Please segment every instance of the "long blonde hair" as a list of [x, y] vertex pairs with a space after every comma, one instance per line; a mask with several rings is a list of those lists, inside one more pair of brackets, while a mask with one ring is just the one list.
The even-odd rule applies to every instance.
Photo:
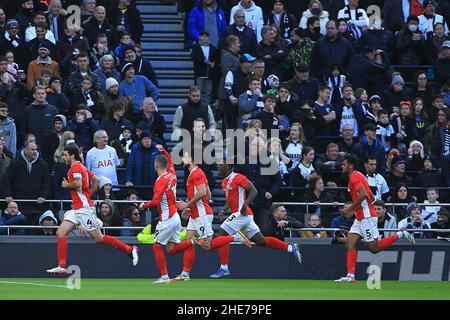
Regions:
[[[302, 125], [298, 122], [296, 122], [291, 125], [291, 128], [295, 126], [297, 126], [299, 130], [299, 142], [303, 144], [306, 139], [305, 140], [305, 136], [304, 131]], [[289, 136], [285, 140], [292, 141], [291, 135], [289, 133]]]

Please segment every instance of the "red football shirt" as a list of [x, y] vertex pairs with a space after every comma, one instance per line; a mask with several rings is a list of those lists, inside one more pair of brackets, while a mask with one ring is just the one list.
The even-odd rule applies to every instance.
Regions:
[[156, 205], [158, 212], [160, 221], [164, 221], [167, 220], [177, 213], [176, 200], [176, 192], [177, 180], [172, 160], [169, 153], [165, 150], [163, 150], [164, 155], [168, 158], [169, 161], [167, 169], [167, 172], [158, 177], [154, 184], [153, 191], [153, 199], [149, 202], [144, 205], [144, 208], [149, 208]]
[[358, 195], [358, 190], [362, 187], [364, 187], [366, 193], [366, 197], [361, 204], [357, 206], [355, 210], [356, 214], [356, 219], [361, 220], [365, 218], [373, 217], [377, 217], [376, 211], [372, 203], [370, 196], [371, 192], [370, 188], [366, 179], [362, 173], [358, 171], [354, 171], [349, 178], [348, 188], [353, 202], [357, 199]]
[[72, 183], [76, 180], [81, 179], [82, 183], [82, 186], [76, 189], [71, 189], [70, 192], [73, 204], [73, 209], [77, 210], [83, 207], [93, 207], [95, 206], [93, 202], [90, 197], [89, 183], [94, 174], [88, 170], [86, 168], [82, 163], [78, 161], [71, 166], [68, 175], [68, 182]]
[[[241, 209], [246, 199], [245, 187], [247, 187], [250, 182], [243, 174], [237, 173], [232, 172], [228, 177], [223, 180], [222, 184], [222, 188], [226, 194], [226, 198], [232, 213], [240, 212]], [[247, 214], [252, 215], [254, 214], [249, 207], [247, 207]]]
[[[194, 197], [198, 190], [197, 187], [203, 184], [207, 189], [208, 185], [207, 179], [203, 171], [197, 166], [190, 172], [187, 182], [187, 196], [189, 201]], [[200, 216], [210, 215], [213, 214], [213, 210], [209, 205], [206, 195], [199, 200], [197, 202], [190, 206], [191, 216], [193, 218], [197, 218]]]

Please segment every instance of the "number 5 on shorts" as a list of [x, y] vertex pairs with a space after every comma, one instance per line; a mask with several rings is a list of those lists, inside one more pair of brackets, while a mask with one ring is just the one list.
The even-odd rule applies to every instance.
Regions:
[[371, 233], [369, 229], [367, 229], [365, 230], [366, 234], [366, 236], [369, 240], [371, 237]]

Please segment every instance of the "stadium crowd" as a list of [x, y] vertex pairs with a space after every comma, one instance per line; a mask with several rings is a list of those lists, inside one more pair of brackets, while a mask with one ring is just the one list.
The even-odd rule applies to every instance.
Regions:
[[[366, 175], [375, 197], [380, 228], [450, 228], [449, 213], [439, 202], [450, 198], [450, 74], [450, 41], [447, 24], [450, 20], [450, 0], [327, 1], [329, 7], [320, 1], [185, 0], [180, 8], [186, 11], [186, 46], [190, 48], [196, 84], [189, 89], [186, 103], [177, 108], [173, 121], [174, 137], [181, 128], [200, 138], [208, 130], [244, 129], [248, 135], [246, 160], [265, 152], [280, 170], [272, 175], [260, 175], [263, 164], [247, 161], [237, 168], [259, 189], [252, 206], [256, 222], [265, 233], [283, 239], [285, 228], [304, 226], [302, 222], [290, 217], [286, 211], [307, 213], [306, 226], [318, 230], [299, 233], [303, 237], [330, 237], [321, 227], [350, 228], [354, 217], [342, 216], [337, 203], [348, 201], [347, 183], [339, 168], [346, 152], [357, 155], [360, 162], [359, 170]], [[158, 79], [150, 61], [142, 56], [141, 39], [144, 27], [134, 0], [37, 0], [0, 1], [0, 197], [7, 200], [0, 221], [1, 225], [24, 224], [57, 225], [56, 208], [46, 203], [48, 199], [70, 199], [68, 192], [60, 186], [69, 169], [61, 157], [65, 145], [75, 143], [81, 148], [87, 168], [100, 178], [98, 214], [105, 226], [140, 226], [142, 222], [137, 206], [117, 205], [110, 200], [139, 200], [139, 194], [133, 187], [152, 186], [157, 177], [153, 164], [160, 144], [165, 146], [166, 121], [156, 105], [159, 97]], [[73, 22], [66, 10], [70, 4], [81, 7], [80, 25]], [[214, 166], [201, 164], [212, 190], [214, 186]], [[272, 202], [309, 202], [309, 206], [282, 207]], [[381, 15], [366, 11], [369, 5], [379, 5]], [[109, 231], [113, 235], [134, 235], [130, 230]], [[416, 232], [415, 237], [430, 237], [438, 234]], [[36, 202], [23, 202], [18, 206], [14, 199], [32, 199]], [[125, 177], [118, 177], [118, 167], [126, 170]], [[404, 204], [391, 209], [385, 202]], [[39, 234], [52, 234], [51, 229], [41, 229]], [[17, 229], [11, 233], [24, 234], [29, 231]], [[271, 136], [270, 129], [277, 130], [279, 137]]]

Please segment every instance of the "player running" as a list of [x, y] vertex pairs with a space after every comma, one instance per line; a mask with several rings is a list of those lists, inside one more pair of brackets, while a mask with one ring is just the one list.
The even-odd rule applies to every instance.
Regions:
[[138, 264], [138, 250], [136, 246], [131, 247], [114, 237], [102, 234], [99, 228], [104, 224], [97, 217], [95, 213], [95, 205], [89, 196], [98, 189], [99, 179], [83, 165], [78, 147], [74, 144], [67, 145], [63, 152], [63, 159], [67, 165], [71, 165], [68, 174], [68, 182], [65, 178], [62, 182], [62, 187], [70, 189], [73, 206], [73, 210], [67, 211], [64, 216], [64, 220], [59, 227], [56, 233], [57, 239], [57, 244], [58, 266], [46, 271], [51, 274], [63, 274], [67, 273], [66, 267], [67, 245], [67, 235], [76, 227], [81, 226], [89, 235], [94, 240], [98, 243], [108, 245], [114, 248], [127, 253], [130, 257], [134, 266]]
[[[218, 163], [218, 170], [223, 178], [222, 187], [226, 196], [226, 204], [221, 210], [221, 214], [230, 209], [232, 213], [222, 224], [218, 234], [219, 236], [234, 235], [242, 229], [244, 234], [257, 245], [274, 249], [286, 251], [292, 254], [297, 261], [301, 264], [302, 258], [298, 243], [290, 244], [273, 237], [264, 237], [259, 228], [254, 221], [252, 210], [247, 206], [256, 198], [257, 192], [255, 187], [243, 174], [233, 172], [233, 164]], [[221, 265], [218, 271], [210, 277], [213, 278], [219, 278], [230, 274], [228, 269], [229, 253], [229, 245], [219, 248], [219, 253]]]
[[[192, 156], [195, 153], [186, 151], [182, 159], [184, 168], [188, 168], [189, 174], [186, 185], [188, 202], [181, 201], [177, 203], [177, 208], [183, 212], [181, 216], [185, 219], [189, 218], [187, 229], [186, 239], [193, 239], [201, 244], [203, 249], [208, 250], [213, 250], [224, 246], [234, 241], [241, 241], [243, 237], [239, 234], [216, 237], [212, 240], [213, 232], [212, 227], [213, 215], [213, 211], [208, 202], [211, 196], [206, 176], [202, 170], [194, 162]], [[195, 259], [195, 248], [191, 247], [184, 251], [183, 269], [182, 273], [172, 280], [178, 281], [183, 280], [189, 280], [189, 273]], [[250, 241], [244, 236], [244, 240], [249, 247], [251, 247]], [[198, 240], [193, 236], [198, 235]]]
[[153, 199], [146, 203], [141, 203], [139, 207], [140, 210], [156, 206], [159, 214], [159, 221], [156, 227], [153, 249], [155, 256], [156, 263], [162, 277], [153, 282], [157, 284], [168, 283], [172, 280], [168, 277], [166, 258], [162, 246], [166, 246], [167, 251], [171, 256], [183, 251], [194, 245], [194, 240], [190, 239], [180, 243], [180, 233], [181, 223], [179, 215], [177, 211], [176, 202], [176, 190], [177, 180], [173, 163], [169, 153], [160, 145], [157, 145], [157, 149], [165, 155], [160, 155], [155, 158], [154, 166], [158, 176], [153, 189]]
[[415, 242], [414, 238], [410, 233], [405, 230], [399, 231], [388, 237], [378, 241], [379, 234], [377, 226], [377, 214], [372, 203], [375, 199], [371, 191], [367, 181], [363, 174], [355, 169], [359, 163], [357, 159], [354, 155], [347, 154], [344, 159], [342, 165], [342, 172], [348, 175], [349, 179], [348, 188], [353, 202], [351, 206], [343, 209], [343, 215], [348, 214], [354, 210], [356, 213], [356, 218], [348, 234], [346, 243], [347, 251], [347, 275], [336, 280], [336, 282], [355, 282], [355, 271], [357, 256], [356, 245], [362, 238], [367, 244], [370, 252], [375, 254], [387, 248], [399, 239], [404, 237], [409, 243], [414, 244]]

